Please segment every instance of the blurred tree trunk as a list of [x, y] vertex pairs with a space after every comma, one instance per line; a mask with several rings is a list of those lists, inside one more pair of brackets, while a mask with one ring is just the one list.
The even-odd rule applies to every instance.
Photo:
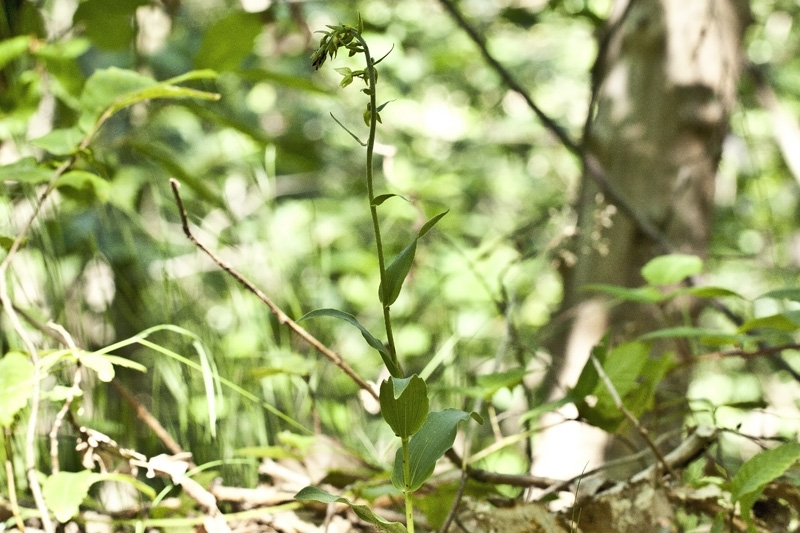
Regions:
[[[563, 311], [568, 327], [554, 338], [550, 383], [557, 388], [552, 397], [560, 396], [565, 388], [574, 385], [591, 349], [607, 331], [617, 340], [624, 340], [676, 318], [689, 304], [684, 302], [683, 309], [659, 312], [632, 305], [610, 309], [607, 300], [580, 289], [587, 284], [599, 283], [633, 287], [644, 284], [639, 271], [648, 260], [669, 250], [705, 256], [710, 238], [715, 176], [741, 69], [743, 33], [749, 19], [747, 0], [616, 0], [602, 41], [593, 74], [593, 105], [585, 133], [585, 173], [578, 203], [578, 225], [573, 247], [565, 265]], [[589, 174], [596, 162], [623, 201], [663, 235], [662, 242], [655, 242]], [[601, 457], [566, 451], [565, 444], [583, 445], [584, 436], [566, 435], [556, 438], [559, 456], [569, 458], [579, 473], [589, 459], [591, 469]], [[548, 457], [546, 438], [534, 443], [537, 457]], [[548, 468], [534, 468], [535, 473], [554, 475]]]

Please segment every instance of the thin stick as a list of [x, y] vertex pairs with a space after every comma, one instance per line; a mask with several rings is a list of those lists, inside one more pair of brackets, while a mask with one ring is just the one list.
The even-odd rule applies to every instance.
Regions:
[[231, 276], [245, 288], [263, 302], [278, 319], [279, 323], [286, 325], [307, 343], [337, 366], [361, 388], [366, 391], [377, 401], [379, 400], [378, 393], [346, 363], [341, 356], [329, 348], [288, 316], [267, 296], [251, 282], [203, 244], [193, 235], [189, 227], [187, 214], [179, 192], [180, 184], [175, 178], [170, 178], [170, 184], [178, 207], [184, 233], [190, 241], [207, 255], [221, 268]]
[[612, 398], [616, 406], [638, 431], [642, 437], [651, 449], [658, 460], [663, 466], [666, 471], [675, 479], [679, 479], [672, 467], [667, 461], [659, 449], [650, 437], [646, 429], [640, 424], [638, 420], [623, 404], [621, 398], [599, 362], [594, 354], [590, 354], [590, 358], [601, 379]]

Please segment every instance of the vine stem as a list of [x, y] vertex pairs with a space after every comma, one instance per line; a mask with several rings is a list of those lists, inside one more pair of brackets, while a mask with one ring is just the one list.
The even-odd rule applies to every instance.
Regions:
[[370, 108], [369, 134], [366, 146], [366, 178], [369, 202], [379, 264], [381, 288], [380, 295], [387, 338], [388, 349], [393, 361], [397, 368], [402, 368], [399, 363], [392, 327], [390, 311], [390, 306], [386, 304], [386, 296], [387, 279], [385, 259], [377, 209], [374, 203], [374, 149], [377, 126], [377, 119], [378, 115], [376, 93], [376, 77], [374, 63], [367, 44], [363, 38], [357, 31], [353, 31], [354, 38], [358, 40], [364, 52], [368, 77], [368, 84], [370, 100]]

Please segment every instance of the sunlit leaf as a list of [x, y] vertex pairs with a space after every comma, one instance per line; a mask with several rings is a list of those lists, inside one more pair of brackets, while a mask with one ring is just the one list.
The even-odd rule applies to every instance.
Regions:
[[11, 426], [17, 413], [26, 406], [31, 396], [34, 368], [29, 358], [19, 352], [9, 352], [0, 359], [0, 426], [5, 427]]
[[1, 41], [0, 42], [0, 69], [4, 68], [8, 63], [23, 55], [28, 51], [32, 41], [31, 36], [25, 35], [14, 37]]
[[765, 486], [769, 483], [785, 473], [790, 467], [800, 460], [800, 443], [794, 442], [787, 442], [776, 447], [759, 453], [751, 458], [741, 466], [730, 483], [731, 498], [734, 502], [739, 501], [742, 508], [742, 516], [750, 520], [750, 510]]
[[380, 389], [380, 397], [381, 415], [397, 436], [401, 438], [408, 438], [418, 432], [428, 415], [429, 403], [426, 382], [416, 374], [408, 378], [390, 378], [382, 382]]
[[702, 272], [703, 264], [702, 259], [694, 255], [680, 254], [671, 254], [657, 257], [649, 261], [641, 270], [642, 275], [647, 282], [652, 285], [669, 285], [681, 282], [686, 278], [698, 274]]
[[489, 398], [501, 389], [505, 388], [512, 389], [521, 383], [523, 378], [529, 372], [522, 368], [517, 368], [506, 371], [476, 376], [476, 382], [478, 386], [482, 391], [482, 397]]
[[107, 356], [89, 352], [81, 354], [80, 361], [84, 366], [93, 370], [101, 381], [106, 382], [110, 382], [115, 377], [115, 371], [113, 365]]
[[48, 477], [43, 484], [42, 493], [49, 509], [53, 511], [54, 516], [61, 522], [67, 522], [78, 514], [80, 505], [88, 495], [90, 489], [93, 484], [103, 481], [112, 481], [129, 484], [153, 500], [156, 495], [153, 488], [131, 476], [117, 473], [97, 473], [84, 470], [77, 472], [58, 472]]

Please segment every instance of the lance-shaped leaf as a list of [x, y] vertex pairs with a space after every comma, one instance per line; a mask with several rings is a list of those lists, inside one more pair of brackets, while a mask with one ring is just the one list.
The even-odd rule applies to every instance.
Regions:
[[390, 378], [382, 382], [380, 389], [380, 398], [381, 414], [397, 436], [405, 439], [410, 437], [419, 431], [428, 416], [429, 402], [425, 380], [416, 375], [406, 378]]
[[410, 271], [416, 252], [418, 240], [426, 234], [448, 211], [445, 211], [435, 216], [425, 223], [420, 230], [417, 237], [398, 255], [386, 269], [386, 288], [382, 284], [379, 288], [379, 297], [384, 306], [390, 306], [395, 302], [400, 293], [404, 281]]
[[751, 524], [750, 511], [766, 485], [778, 477], [784, 474], [787, 469], [800, 460], [800, 443], [794, 442], [789, 442], [757, 454], [743, 464], [730, 483], [731, 498], [734, 502], [740, 501], [742, 516]]
[[483, 421], [477, 413], [468, 413], [455, 409], [448, 409], [441, 411], [433, 412], [429, 414], [421, 429], [409, 441], [410, 479], [404, 481], [402, 448], [397, 451], [392, 474], [392, 484], [400, 490], [415, 491], [432, 475], [436, 463], [453, 444], [456, 436], [458, 423], [471, 417], [480, 423]]
[[359, 329], [363, 337], [369, 345], [378, 351], [385, 365], [392, 376], [398, 377], [402, 377], [402, 371], [394, 361], [385, 345], [373, 335], [362, 325], [358, 321], [355, 317], [345, 312], [334, 309], [326, 308], [312, 311], [302, 317], [297, 321], [300, 322], [312, 318], [323, 316], [339, 318], [346, 321]]
[[315, 501], [328, 504], [331, 503], [342, 503], [351, 507], [357, 516], [366, 522], [372, 524], [380, 531], [384, 531], [390, 533], [407, 533], [407, 529], [403, 524], [396, 522], [390, 522], [374, 514], [367, 506], [361, 505], [356, 505], [346, 498], [334, 495], [316, 487], [308, 486], [299, 491], [294, 498], [300, 501]]

